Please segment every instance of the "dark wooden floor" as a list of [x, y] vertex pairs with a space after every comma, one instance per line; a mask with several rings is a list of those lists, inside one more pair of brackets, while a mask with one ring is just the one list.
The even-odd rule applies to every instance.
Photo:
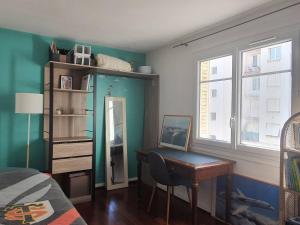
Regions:
[[[138, 202], [136, 183], [130, 185], [130, 187], [125, 189], [116, 190], [108, 192], [104, 189], [97, 189], [95, 202], [91, 203], [84, 203], [75, 205], [75, 206], [88, 225], [165, 225], [166, 195], [164, 191], [158, 191], [154, 200], [150, 214], [146, 213], [146, 206], [150, 197], [151, 189], [147, 186], [143, 186], [143, 198]], [[171, 201], [170, 225], [187, 225], [191, 224], [191, 214], [189, 205], [185, 202], [175, 197]], [[211, 217], [209, 214], [199, 209], [198, 214], [198, 224], [205, 225], [224, 225], [224, 224]]]

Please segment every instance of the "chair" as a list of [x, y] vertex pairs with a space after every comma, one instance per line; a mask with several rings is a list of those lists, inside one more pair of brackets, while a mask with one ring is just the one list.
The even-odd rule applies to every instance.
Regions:
[[170, 188], [172, 188], [172, 196], [174, 193], [174, 187], [177, 186], [181, 185], [186, 186], [187, 193], [188, 195], [189, 201], [191, 204], [191, 199], [189, 191], [189, 187], [191, 187], [191, 181], [187, 180], [182, 177], [175, 174], [173, 174], [168, 170], [164, 159], [159, 153], [155, 152], [150, 152], [147, 157], [150, 169], [150, 173], [155, 182], [153, 186], [152, 193], [150, 199], [150, 201], [147, 208], [147, 212], [150, 212], [151, 207], [154, 196], [156, 191], [157, 183], [168, 186], [167, 187], [167, 211], [166, 224], [168, 225], [169, 224], [169, 220], [170, 198]]

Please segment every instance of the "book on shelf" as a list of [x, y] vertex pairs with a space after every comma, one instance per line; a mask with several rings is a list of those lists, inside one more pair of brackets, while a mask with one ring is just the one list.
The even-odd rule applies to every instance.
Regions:
[[90, 75], [86, 75], [82, 77], [81, 84], [81, 90], [89, 91], [90, 81]]
[[285, 168], [286, 186], [290, 189], [295, 191], [300, 192], [300, 156], [291, 155], [287, 157]]

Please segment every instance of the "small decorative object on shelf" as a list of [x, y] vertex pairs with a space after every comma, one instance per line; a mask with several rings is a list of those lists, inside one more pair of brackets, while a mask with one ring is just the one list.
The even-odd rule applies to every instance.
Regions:
[[74, 48], [74, 64], [86, 65], [90, 65], [91, 63], [91, 48], [90, 46], [86, 46], [78, 44], [76, 44]]
[[300, 143], [299, 145], [300, 137], [300, 112], [290, 117], [286, 122], [282, 128], [280, 146], [281, 150], [280, 155], [280, 214], [280, 224], [285, 225], [290, 225], [299, 224], [300, 208]]
[[66, 63], [71, 61], [70, 60], [67, 56], [67, 55], [69, 51], [70, 50], [57, 48], [56, 44], [53, 40], [49, 48], [49, 60], [54, 61], [62, 62]]
[[138, 68], [138, 72], [146, 74], [151, 74], [152, 72], [152, 67], [150, 66], [139, 66]]
[[59, 108], [57, 108], [56, 111], [56, 115], [62, 115], [63, 113], [63, 109]]
[[72, 76], [62, 75], [60, 77], [60, 88], [63, 89], [71, 90], [72, 88]]

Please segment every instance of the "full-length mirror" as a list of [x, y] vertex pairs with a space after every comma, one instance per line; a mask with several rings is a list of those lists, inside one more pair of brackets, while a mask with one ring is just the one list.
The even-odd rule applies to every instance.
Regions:
[[107, 190], [128, 187], [128, 171], [127, 152], [126, 113], [126, 103], [125, 98], [121, 97], [105, 97], [105, 109], [106, 131], [106, 182]]

